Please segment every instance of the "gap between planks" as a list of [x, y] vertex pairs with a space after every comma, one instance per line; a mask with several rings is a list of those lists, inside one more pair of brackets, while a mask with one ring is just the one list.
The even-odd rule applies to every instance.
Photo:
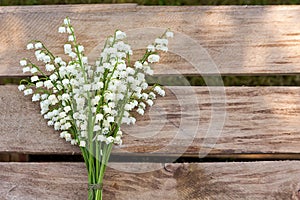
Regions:
[[[199, 162], [203, 163], [212, 162], [246, 162], [261, 161], [296, 160], [300, 160], [300, 153], [288, 153], [256, 154], [255, 153], [249, 154], [243, 153], [245, 154], [209, 154], [204, 157], [200, 157], [199, 155], [195, 154], [166, 154], [136, 153], [118, 153], [112, 152], [110, 158], [110, 162], [125, 162], [164, 163], [190, 163]], [[26, 154], [18, 152], [8, 152], [4, 153], [0, 153], [0, 162], [65, 162], [83, 162], [83, 158], [80, 152], [78, 152], [72, 155], [68, 154], [62, 154], [58, 152], [55, 154], [51, 154], [47, 153], [41, 154], [38, 153], [34, 154]]]

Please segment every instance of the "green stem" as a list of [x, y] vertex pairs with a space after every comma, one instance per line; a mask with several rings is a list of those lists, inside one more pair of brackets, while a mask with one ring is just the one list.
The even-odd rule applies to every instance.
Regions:
[[[103, 155], [101, 160], [100, 169], [100, 173], [99, 175], [97, 184], [103, 184], [103, 180], [105, 172], [110, 155], [112, 150], [113, 144], [104, 144], [103, 147]], [[103, 191], [102, 189], [100, 190], [96, 190], [96, 196], [95, 200], [102, 200], [103, 196]], [[100, 163], [100, 160], [99, 161]]]

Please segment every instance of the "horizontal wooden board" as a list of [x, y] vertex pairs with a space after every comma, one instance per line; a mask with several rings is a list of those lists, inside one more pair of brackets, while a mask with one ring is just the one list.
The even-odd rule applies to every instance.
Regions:
[[[122, 147], [118, 146], [113, 151], [117, 154], [146, 153], [154, 155], [174, 155], [179, 156], [184, 153], [188, 156], [198, 156], [199, 152], [205, 155], [245, 154], [300, 153], [300, 133], [299, 129], [300, 113], [300, 88], [294, 87], [201, 87], [177, 87], [166, 87], [166, 96], [158, 98], [154, 106], [142, 117], [138, 117], [136, 125], [122, 127], [125, 134]], [[46, 122], [40, 114], [38, 104], [31, 103], [31, 97], [24, 97], [22, 93], [17, 90], [17, 86], [0, 86], [0, 153], [14, 153], [18, 152], [29, 154], [68, 154], [79, 153], [79, 149], [59, 138], [59, 133], [54, 131], [52, 127], [47, 127]]]
[[[250, 199], [264, 199], [268, 200], [279, 199], [299, 199], [300, 173], [300, 161], [273, 161], [275, 162], [217, 163], [179, 164], [170, 164], [160, 165], [161, 169], [144, 173], [129, 173], [109, 168], [105, 174], [104, 189], [104, 199], [130, 200], [147, 200], [156, 199], [173, 200], [171, 199], [180, 200], [186, 199], [193, 200], [200, 200], [209, 199], [213, 200], [222, 199], [227, 200]], [[33, 199], [57, 200], [70, 199], [79, 200], [86, 199], [87, 187], [87, 177], [84, 165], [83, 163], [0, 163], [0, 195], [2, 199], [18, 199], [22, 200]], [[134, 167], [141, 164], [123, 163], [127, 167]]]
[[300, 25], [298, 21], [300, 6], [203, 6], [181, 7], [138, 6], [134, 4], [108, 5], [101, 5], [75, 5], [0, 7], [0, 76], [18, 76], [22, 75], [18, 60], [24, 57], [32, 57], [33, 53], [25, 52], [25, 46], [30, 40], [37, 39], [42, 41], [57, 55], [62, 55], [63, 51], [62, 47], [66, 37], [57, 33], [57, 29], [65, 16], [69, 16], [73, 23], [78, 39], [85, 47], [86, 53], [93, 61], [99, 54], [102, 42], [106, 36], [112, 34], [115, 29], [120, 29], [127, 32], [129, 36], [128, 40], [133, 46], [134, 52], [138, 52], [159, 35], [167, 28], [171, 28], [175, 33], [175, 38], [170, 41], [170, 52], [162, 56], [161, 64], [154, 67], [156, 74], [167, 74], [204, 75], [210, 74], [239, 75], [276, 74], [299, 74], [300, 70], [299, 56], [300, 52]]

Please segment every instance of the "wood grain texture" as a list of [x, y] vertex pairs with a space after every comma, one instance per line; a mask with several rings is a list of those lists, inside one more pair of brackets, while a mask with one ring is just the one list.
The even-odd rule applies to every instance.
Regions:
[[[194, 156], [199, 153], [222, 154], [273, 153], [300, 153], [300, 134], [299, 130], [300, 112], [300, 88], [294, 87], [213, 87], [181, 87], [167, 87], [166, 97], [157, 99], [155, 104], [143, 117], [139, 117], [135, 126], [123, 126], [122, 128], [125, 133], [123, 146], [114, 148], [114, 153], [153, 153], [153, 155], [169, 155], [174, 154], [179, 155], [185, 152], [187, 155]], [[39, 105], [32, 103], [30, 97], [25, 97], [18, 91], [16, 86], [0, 86], [0, 152], [18, 152], [38, 154], [66, 154], [79, 153], [78, 148], [70, 145], [59, 138], [59, 133], [53, 131], [52, 127], [47, 127], [46, 122], [39, 113]], [[226, 92], [226, 103], [224, 97], [222, 92]]]
[[[153, 199], [176, 200], [203, 200], [207, 199], [216, 200], [222, 199], [227, 200], [249, 200], [264, 199], [268, 200], [279, 199], [291, 199], [295, 200], [299, 199], [298, 192], [300, 185], [300, 161], [273, 161], [275, 162], [233, 163], [215, 163], [181, 164], [165, 164], [165, 169], [161, 164], [161, 169], [144, 173], [128, 173], [108, 168], [104, 180], [104, 199], [127, 200], [149, 200]], [[41, 199], [50, 200], [59, 200], [70, 199], [79, 200], [86, 199], [86, 173], [84, 163], [0, 163], [0, 178], [1, 182], [0, 193], [1, 199], [6, 200], [16, 199], [21, 200]], [[134, 165], [130, 163], [122, 163], [129, 167]]]
[[157, 74], [183, 74], [187, 75], [224, 74], [238, 75], [273, 74], [300, 74], [300, 44], [299, 40], [300, 34], [300, 25], [298, 21], [300, 10], [300, 6], [202, 6], [180, 7], [138, 6], [134, 4], [123, 5], [83, 5], [0, 7], [0, 76], [13, 76], [22, 75], [18, 60], [24, 57], [31, 57], [32, 53], [24, 51], [28, 41], [35, 39], [43, 41], [56, 55], [62, 55], [63, 51], [62, 47], [66, 37], [57, 33], [57, 29], [65, 16], [69, 16], [72, 20], [78, 39], [85, 47], [86, 53], [92, 60], [98, 55], [101, 48], [101, 42], [117, 28], [127, 32], [129, 36], [128, 41], [133, 45], [133, 49], [138, 52], [157, 36], [166, 28], [170, 28], [176, 32], [176, 38], [170, 41], [170, 53], [162, 56], [162, 63], [154, 67]]

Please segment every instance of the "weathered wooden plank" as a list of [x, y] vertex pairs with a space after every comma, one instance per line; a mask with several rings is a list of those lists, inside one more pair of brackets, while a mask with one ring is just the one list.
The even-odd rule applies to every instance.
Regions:
[[[123, 200], [128, 199], [137, 200], [164, 199], [168, 200], [174, 199], [178, 200], [187, 199], [191, 200], [218, 199], [230, 200], [235, 199], [268, 199], [299, 199], [300, 175], [299, 161], [273, 161], [275, 162], [219, 163], [166, 164], [164, 169], [160, 163], [160, 170], [146, 172], [144, 173], [129, 173], [108, 168], [105, 176], [104, 187], [104, 199], [110, 199]], [[86, 199], [87, 179], [83, 163], [0, 163], [0, 193], [1, 199], [7, 200], [12, 199], [49, 199], [53, 200], [72, 199], [77, 200]], [[132, 167], [142, 164], [123, 163], [124, 166]]]
[[[125, 31], [132, 37], [128, 39], [135, 49], [140, 49], [145, 46], [164, 30], [167, 26], [176, 32], [176, 38], [170, 42], [171, 53], [163, 57], [161, 65], [156, 66], [155, 73], [160, 74], [185, 74], [190, 75], [219, 74], [248, 75], [261, 74], [299, 74], [300, 70], [299, 56], [300, 52], [299, 38], [300, 34], [300, 25], [298, 21], [298, 15], [300, 11], [300, 6], [225, 6], [159, 7], [131, 5], [84, 5], [5, 7], [0, 7], [0, 76], [14, 76], [22, 74], [17, 61], [23, 57], [30, 57], [30, 53], [24, 51], [26, 43], [34, 38], [44, 41], [56, 54], [61, 55], [63, 42], [65, 37], [55, 32], [65, 16], [69, 16], [74, 22], [78, 39], [86, 48], [86, 54], [93, 58], [99, 53], [101, 40], [118, 28]], [[156, 29], [149, 29], [149, 27], [156, 27]], [[133, 38], [135, 42], [130, 39]]]
[[[274, 153], [299, 153], [300, 137], [299, 127], [300, 115], [300, 87], [210, 87], [211, 92], [205, 87], [189, 87], [177, 86], [175, 87], [167, 87], [166, 97], [157, 99], [156, 104], [144, 116], [139, 118], [135, 126], [122, 128], [126, 134], [123, 145], [114, 149], [115, 153], [146, 153], [173, 155], [179, 155], [185, 152], [188, 156], [197, 156], [199, 152], [212, 155], [229, 154]], [[40, 116], [38, 104], [33, 104], [30, 98], [25, 97], [18, 91], [16, 86], [0, 86], [0, 152], [19, 152], [37, 154], [47, 154], [51, 153], [64, 154], [79, 153], [78, 148], [72, 146], [59, 138], [59, 134], [46, 125], [46, 121]], [[222, 92], [226, 92], [226, 105], [224, 97]]]

